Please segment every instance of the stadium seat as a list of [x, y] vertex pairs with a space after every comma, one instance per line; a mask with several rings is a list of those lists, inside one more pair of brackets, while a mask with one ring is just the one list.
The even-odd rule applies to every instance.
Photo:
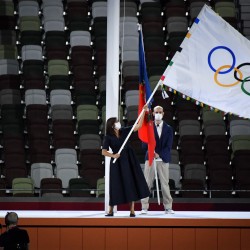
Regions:
[[12, 190], [13, 196], [26, 197], [26, 196], [30, 197], [34, 196], [34, 184], [32, 179], [30, 178], [14, 178], [12, 182]]
[[31, 177], [34, 183], [34, 187], [36, 188], [40, 188], [42, 178], [52, 178], [53, 176], [53, 169], [51, 164], [49, 163], [33, 163], [31, 166], [31, 171], [30, 169], [31, 175]]
[[88, 182], [85, 178], [73, 178], [69, 180], [69, 196], [72, 197], [91, 197], [90, 188], [90, 186]]
[[61, 179], [57, 178], [43, 178], [42, 180], [41, 178], [40, 189], [41, 196], [51, 196], [55, 197], [56, 196], [63, 197], [62, 192], [62, 183]]

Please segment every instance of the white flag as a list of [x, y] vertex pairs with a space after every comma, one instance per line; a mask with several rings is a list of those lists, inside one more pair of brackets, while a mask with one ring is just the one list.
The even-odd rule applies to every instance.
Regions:
[[228, 113], [232, 113], [246, 118], [250, 118], [250, 41], [241, 34], [205, 4], [200, 13], [180, 46], [181, 48], [180, 52], [176, 52], [169, 65], [162, 76], [163, 84], [187, 96], [207, 105]]

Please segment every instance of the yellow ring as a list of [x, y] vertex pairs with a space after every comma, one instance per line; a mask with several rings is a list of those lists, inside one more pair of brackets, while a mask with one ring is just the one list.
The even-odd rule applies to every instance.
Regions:
[[[222, 69], [228, 68], [232, 68], [231, 67], [230, 65], [225, 65], [220, 67], [216, 70], [216, 71], [214, 75], [214, 80], [219, 86], [224, 87], [231, 87], [236, 85], [241, 81], [237, 81], [231, 84], [223, 84], [218, 81], [217, 77], [219, 73]], [[239, 75], [239, 79], [242, 80], [243, 76], [242, 72], [239, 69], [235, 68], [234, 69]]]

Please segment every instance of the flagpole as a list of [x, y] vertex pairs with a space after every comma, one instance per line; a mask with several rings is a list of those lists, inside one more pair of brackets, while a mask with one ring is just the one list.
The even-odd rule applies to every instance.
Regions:
[[[107, 0], [107, 42], [106, 75], [106, 92], [106, 115], [105, 119], [106, 121], [111, 117], [118, 117], [119, 113], [119, 52], [119, 25], [118, 25], [120, 18], [120, 3], [116, 0]], [[105, 190], [104, 209], [107, 214], [109, 211], [109, 202], [110, 198], [109, 194], [110, 192], [109, 188], [110, 176], [110, 163], [111, 159], [109, 157], [105, 157]], [[117, 210], [115, 205], [114, 210], [115, 211]]]
[[[133, 126], [130, 131], [122, 145], [118, 152], [118, 154], [120, 154], [127, 142], [135, 127], [139, 121], [144, 111], [144, 110], [143, 108], [139, 115]], [[148, 99], [146, 103], [146, 105], [148, 105], [152, 99], [154, 94], [155, 94], [155, 93], [160, 85], [162, 81], [160, 80], [159, 80], [155, 88]], [[115, 163], [117, 158], [116, 157], [113, 161], [113, 163]]]
[[154, 167], [155, 175], [156, 185], [157, 195], [158, 205], [160, 205], [160, 201], [159, 190], [159, 185], [158, 181], [157, 168], [156, 160], [154, 158], [153, 163], [154, 161]]

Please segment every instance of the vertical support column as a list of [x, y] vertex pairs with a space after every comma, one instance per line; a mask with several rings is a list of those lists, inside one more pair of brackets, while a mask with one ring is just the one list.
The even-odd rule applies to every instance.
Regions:
[[[107, 5], [107, 44], [106, 79], [106, 121], [111, 117], [118, 117], [119, 103], [119, 34], [120, 12], [120, 1], [114, 0], [108, 0]], [[105, 211], [108, 212], [109, 200], [109, 182], [110, 162], [110, 158], [105, 157]]]

